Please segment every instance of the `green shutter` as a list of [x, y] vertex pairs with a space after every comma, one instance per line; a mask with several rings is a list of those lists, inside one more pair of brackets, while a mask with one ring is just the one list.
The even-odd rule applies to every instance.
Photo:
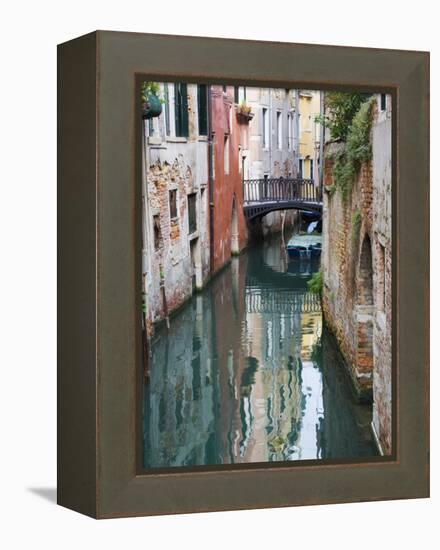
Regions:
[[174, 87], [175, 109], [175, 132], [176, 136], [181, 136], [181, 119], [180, 115], [181, 111], [180, 90], [180, 85], [179, 83], [175, 83]]
[[199, 131], [199, 135], [203, 136], [207, 136], [208, 132], [207, 123], [207, 85], [198, 85], [198, 117]]
[[175, 83], [175, 115], [176, 137], [189, 137], [188, 114], [188, 108], [187, 87], [186, 83]]
[[164, 89], [165, 111], [165, 132], [168, 137], [170, 134], [170, 113], [169, 98], [169, 94], [168, 83], [164, 83]]
[[188, 110], [187, 83], [183, 83], [179, 86], [181, 86], [181, 116], [182, 124], [181, 128], [182, 132], [182, 137], [189, 137]]

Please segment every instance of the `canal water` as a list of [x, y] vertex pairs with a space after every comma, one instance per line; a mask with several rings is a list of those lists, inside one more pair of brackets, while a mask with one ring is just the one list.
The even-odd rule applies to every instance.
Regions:
[[170, 320], [169, 330], [165, 325], [157, 328], [150, 344], [151, 350], [149, 373], [143, 387], [143, 464], [145, 468], [154, 468], [317, 459], [341, 459], [374, 456], [377, 452], [370, 432], [371, 406], [356, 402], [338, 350], [333, 339], [324, 328], [319, 297], [309, 292], [307, 282], [319, 266], [319, 260], [303, 257], [289, 260], [284, 242], [278, 238], [248, 249], [212, 280], [202, 293], [194, 296]]

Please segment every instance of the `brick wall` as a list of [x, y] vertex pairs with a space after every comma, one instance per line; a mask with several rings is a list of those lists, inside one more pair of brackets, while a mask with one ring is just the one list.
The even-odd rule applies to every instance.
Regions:
[[391, 220], [391, 120], [389, 112], [381, 113], [375, 108], [372, 129], [373, 160], [362, 165], [353, 187], [344, 201], [339, 190], [329, 192], [333, 183], [333, 158], [343, 145], [335, 143], [327, 144], [324, 179], [325, 184], [323, 215], [323, 247], [322, 264], [324, 285], [323, 290], [323, 309], [326, 322], [336, 337], [345, 359], [355, 389], [360, 399], [373, 401], [373, 427], [382, 451], [388, 455], [391, 451]]

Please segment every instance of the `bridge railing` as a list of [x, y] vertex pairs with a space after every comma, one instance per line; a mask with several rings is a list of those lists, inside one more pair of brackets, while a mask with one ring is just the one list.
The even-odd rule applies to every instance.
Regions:
[[317, 187], [312, 179], [288, 178], [279, 178], [248, 179], [243, 181], [244, 191], [244, 204], [270, 202], [298, 201], [311, 202], [321, 202], [321, 196], [320, 189]]
[[322, 310], [321, 301], [318, 294], [307, 291], [290, 291], [284, 292], [281, 296], [270, 291], [258, 289], [252, 287], [245, 290], [246, 313], [284, 313], [288, 314], [299, 313], [320, 313]]

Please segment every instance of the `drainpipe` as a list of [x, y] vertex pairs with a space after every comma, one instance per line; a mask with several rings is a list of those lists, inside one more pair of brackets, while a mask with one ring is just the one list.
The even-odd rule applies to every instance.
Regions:
[[212, 92], [210, 83], [207, 87], [207, 96], [208, 106], [207, 110], [208, 126], [208, 165], [209, 209], [209, 223], [210, 245], [210, 270], [212, 275], [214, 268], [214, 187], [213, 164], [213, 146], [212, 123]]

